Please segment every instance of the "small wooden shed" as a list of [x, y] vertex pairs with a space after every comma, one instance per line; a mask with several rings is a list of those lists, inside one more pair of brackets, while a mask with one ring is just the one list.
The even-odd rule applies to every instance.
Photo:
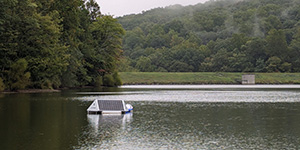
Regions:
[[251, 84], [249, 85], [254, 84], [255, 84], [255, 75], [251, 74], [244, 74], [246, 75], [242, 75], [242, 84], [248, 85]]

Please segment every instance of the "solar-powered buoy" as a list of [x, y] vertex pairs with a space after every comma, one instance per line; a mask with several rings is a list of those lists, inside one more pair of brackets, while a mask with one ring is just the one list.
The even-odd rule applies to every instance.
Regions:
[[94, 100], [94, 101], [89, 107], [87, 110], [88, 114], [122, 114], [127, 113], [132, 111], [133, 109], [132, 105], [128, 104], [125, 104], [124, 100]]

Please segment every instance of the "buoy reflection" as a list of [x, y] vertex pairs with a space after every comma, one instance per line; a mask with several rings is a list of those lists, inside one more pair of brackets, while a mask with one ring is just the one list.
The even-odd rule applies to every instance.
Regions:
[[101, 127], [106, 127], [104, 126], [111, 127], [116, 127], [120, 126], [124, 129], [125, 128], [127, 124], [131, 122], [133, 118], [133, 114], [131, 111], [130, 113], [122, 114], [110, 114], [100, 115], [88, 114], [87, 117], [90, 124], [94, 129], [96, 132], [100, 132], [99, 129]]

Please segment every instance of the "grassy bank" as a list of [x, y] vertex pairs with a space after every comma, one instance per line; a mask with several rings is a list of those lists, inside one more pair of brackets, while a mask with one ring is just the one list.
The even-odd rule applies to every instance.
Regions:
[[[247, 73], [238, 73], [216, 72], [208, 72], [186, 73], [176, 73], [154, 72], [119, 72], [120, 76], [124, 85], [131, 84], [241, 84], [242, 80], [242, 75]], [[252, 73], [256, 75], [256, 84], [300, 84], [300, 73]]]

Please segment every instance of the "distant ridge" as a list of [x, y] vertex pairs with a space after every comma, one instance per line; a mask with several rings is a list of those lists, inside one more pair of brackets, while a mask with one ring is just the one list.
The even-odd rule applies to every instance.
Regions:
[[126, 31], [123, 41], [123, 51], [124, 56], [119, 71], [164, 72], [300, 72], [300, 62], [298, 58], [300, 55], [300, 46], [299, 42], [300, 38], [300, 1], [294, 0], [225, 0], [218, 0], [195, 5], [187, 6], [174, 5], [163, 8], [158, 8], [143, 12], [142, 14], [126, 16], [117, 19]]

